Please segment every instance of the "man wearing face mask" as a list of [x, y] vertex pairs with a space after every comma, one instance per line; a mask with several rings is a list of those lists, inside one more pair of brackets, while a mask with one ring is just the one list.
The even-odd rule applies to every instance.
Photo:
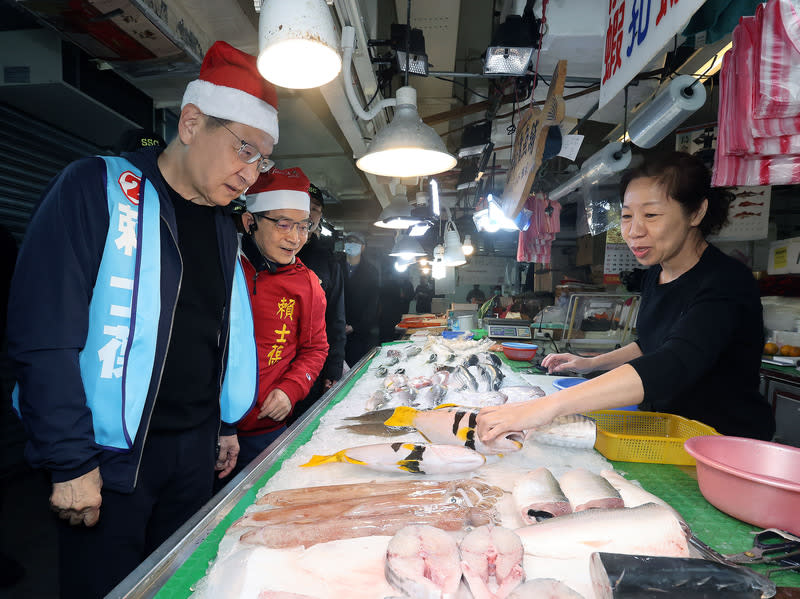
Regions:
[[328, 350], [325, 328], [326, 299], [318, 276], [295, 257], [305, 243], [312, 223], [309, 217], [309, 180], [298, 167], [284, 170], [274, 169], [260, 178], [248, 191], [246, 198], [247, 211], [241, 217], [246, 234], [242, 237], [241, 260], [248, 287], [252, 308], [258, 360], [258, 395], [256, 404], [238, 424], [237, 430], [240, 450], [238, 462], [229, 478], [237, 474], [286, 429], [285, 421], [296, 403], [305, 397], [322, 369]]
[[345, 237], [345, 250], [347, 261], [347, 273], [345, 283], [346, 334], [347, 338], [345, 353], [346, 362], [351, 367], [373, 347], [378, 344], [378, 274], [376, 268], [364, 259], [362, 255], [366, 243], [361, 233], [353, 232]]

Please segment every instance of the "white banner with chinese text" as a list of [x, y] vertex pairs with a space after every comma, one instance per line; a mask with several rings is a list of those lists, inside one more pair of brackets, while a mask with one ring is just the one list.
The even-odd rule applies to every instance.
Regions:
[[617, 95], [674, 36], [681, 31], [697, 9], [704, 4], [705, 0], [606, 0], [608, 5], [606, 16], [606, 31], [605, 46], [599, 103], [600, 109]]

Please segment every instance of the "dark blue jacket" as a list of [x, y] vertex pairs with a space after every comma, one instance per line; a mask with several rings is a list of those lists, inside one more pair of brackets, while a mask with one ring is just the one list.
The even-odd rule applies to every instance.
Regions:
[[[161, 221], [161, 311], [154, 367], [142, 420], [131, 451], [110, 451], [95, 445], [90, 411], [86, 405], [78, 358], [87, 336], [89, 305], [109, 226], [106, 193], [106, 169], [104, 161], [99, 157], [86, 158], [71, 164], [50, 184], [33, 216], [20, 252], [12, 283], [8, 316], [8, 349], [20, 386], [20, 412], [29, 437], [25, 455], [32, 466], [49, 469], [53, 482], [69, 481], [100, 465], [105, 488], [126, 492], [135, 487], [141, 455], [168, 348], [173, 317], [180, 287], [182, 268], [173, 206], [157, 165], [158, 150], [149, 149], [122, 155], [131, 161], [155, 187], [159, 194]], [[227, 209], [216, 208], [216, 220], [221, 264], [226, 287], [226, 297], [230, 297], [238, 245], [235, 227]], [[219, 339], [228, 339], [229, 305], [225, 305]], [[222, 352], [217, 380], [220, 388], [226, 362], [227, 341]]]

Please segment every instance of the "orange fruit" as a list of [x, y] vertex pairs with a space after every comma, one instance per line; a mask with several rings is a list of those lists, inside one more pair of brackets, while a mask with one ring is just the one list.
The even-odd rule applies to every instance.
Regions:
[[780, 349], [780, 355], [785, 356], [791, 356], [791, 352], [795, 349], [797, 349], [790, 345], [782, 345]]
[[800, 347], [792, 346], [790, 350], [790, 354], [788, 354], [792, 357], [800, 357]]
[[764, 354], [771, 355], [778, 353], [779, 349], [777, 345], [777, 344], [770, 342], [765, 344], [764, 349]]

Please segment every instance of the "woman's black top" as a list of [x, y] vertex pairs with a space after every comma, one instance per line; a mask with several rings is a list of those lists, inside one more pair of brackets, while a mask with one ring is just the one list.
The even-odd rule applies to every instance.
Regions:
[[641, 378], [644, 389], [644, 399], [639, 409], [675, 414], [704, 422], [723, 434], [769, 440], [774, 433], [775, 423], [771, 407], [759, 392], [759, 372], [764, 341], [762, 309], [757, 283], [746, 266], [709, 244], [693, 268], [669, 283], [658, 284], [661, 266], [652, 266], [645, 274], [637, 326], [639, 337], [637, 342], [644, 355], [630, 362]]

